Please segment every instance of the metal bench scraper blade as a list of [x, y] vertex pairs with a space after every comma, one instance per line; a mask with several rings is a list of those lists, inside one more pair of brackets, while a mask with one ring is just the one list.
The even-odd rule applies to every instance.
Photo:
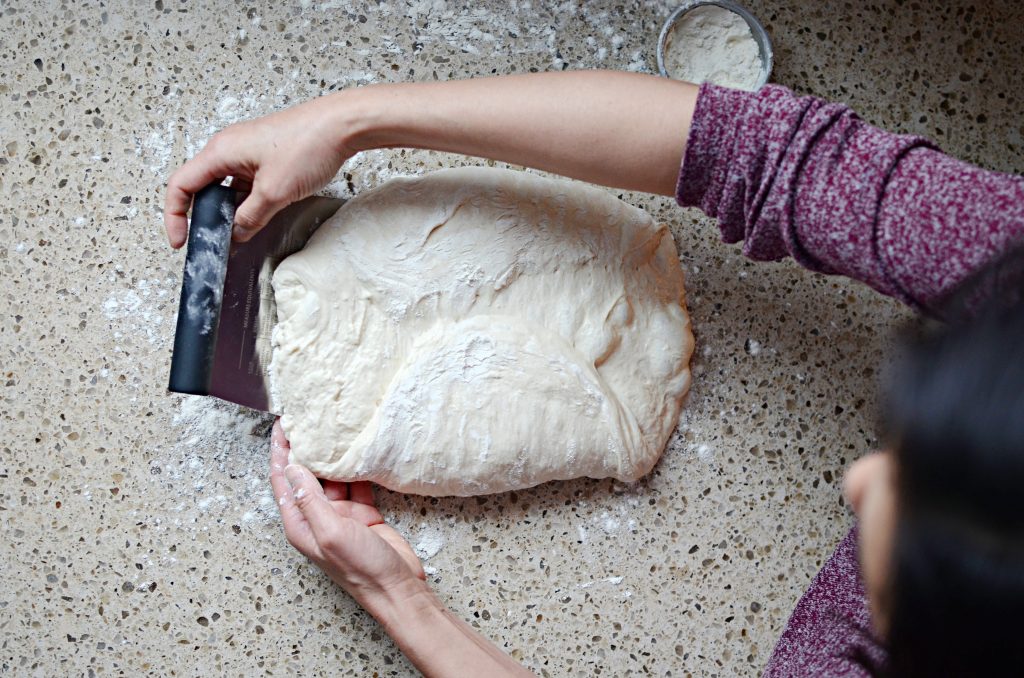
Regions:
[[267, 226], [246, 243], [229, 243], [237, 194], [233, 189], [213, 183], [195, 195], [189, 234], [168, 389], [173, 392], [213, 396], [258, 410], [272, 411], [268, 371], [271, 355], [271, 333], [277, 319], [271, 277], [281, 260], [302, 248], [316, 229], [345, 203], [341, 199], [313, 197], [294, 203], [277, 214]]

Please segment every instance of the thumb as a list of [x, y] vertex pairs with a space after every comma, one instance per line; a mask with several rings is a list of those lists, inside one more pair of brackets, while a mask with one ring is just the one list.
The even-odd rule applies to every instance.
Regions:
[[253, 189], [236, 210], [234, 221], [233, 238], [236, 242], [246, 242], [267, 224], [273, 216], [290, 202], [279, 189], [272, 190], [267, 188], [264, 182], [257, 181], [253, 184]]
[[319, 482], [307, 468], [297, 464], [289, 464], [284, 470], [284, 475], [291, 488], [295, 504], [301, 512], [308, 523], [316, 541], [320, 543], [337, 521], [338, 517], [331, 507]]

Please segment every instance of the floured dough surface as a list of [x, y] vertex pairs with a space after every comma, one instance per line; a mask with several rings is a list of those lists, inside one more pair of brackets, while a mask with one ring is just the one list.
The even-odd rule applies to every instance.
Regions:
[[683, 278], [671, 233], [646, 213], [588, 185], [500, 169], [462, 168], [393, 180], [348, 202], [319, 229], [304, 249], [283, 261], [273, 277], [278, 316], [271, 369], [283, 425], [292, 446], [292, 458], [322, 477], [339, 480], [370, 480], [395, 490], [430, 495], [475, 495], [523, 488], [550, 480], [580, 477], [637, 479], [654, 467], [676, 423], [682, 399], [690, 385], [689, 360], [693, 345], [684, 299]]

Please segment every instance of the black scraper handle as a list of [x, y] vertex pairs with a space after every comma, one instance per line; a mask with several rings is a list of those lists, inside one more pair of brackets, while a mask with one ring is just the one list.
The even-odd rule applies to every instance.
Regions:
[[213, 364], [235, 209], [235, 190], [216, 182], [199, 191], [194, 197], [192, 211], [169, 381], [169, 390], [180, 393], [208, 395], [213, 371]]

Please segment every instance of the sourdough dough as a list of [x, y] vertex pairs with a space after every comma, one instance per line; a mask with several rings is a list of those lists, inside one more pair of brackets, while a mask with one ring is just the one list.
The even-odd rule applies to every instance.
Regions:
[[675, 425], [690, 378], [688, 365], [693, 343], [684, 302], [683, 277], [670, 231], [647, 214], [594, 187], [506, 170], [465, 167], [393, 180], [350, 201], [320, 228], [304, 249], [283, 261], [273, 277], [278, 316], [271, 369], [276, 400], [295, 460], [328, 480], [371, 480], [394, 490], [430, 495], [475, 495], [527, 487], [550, 480], [589, 476], [635, 480], [652, 469]]

